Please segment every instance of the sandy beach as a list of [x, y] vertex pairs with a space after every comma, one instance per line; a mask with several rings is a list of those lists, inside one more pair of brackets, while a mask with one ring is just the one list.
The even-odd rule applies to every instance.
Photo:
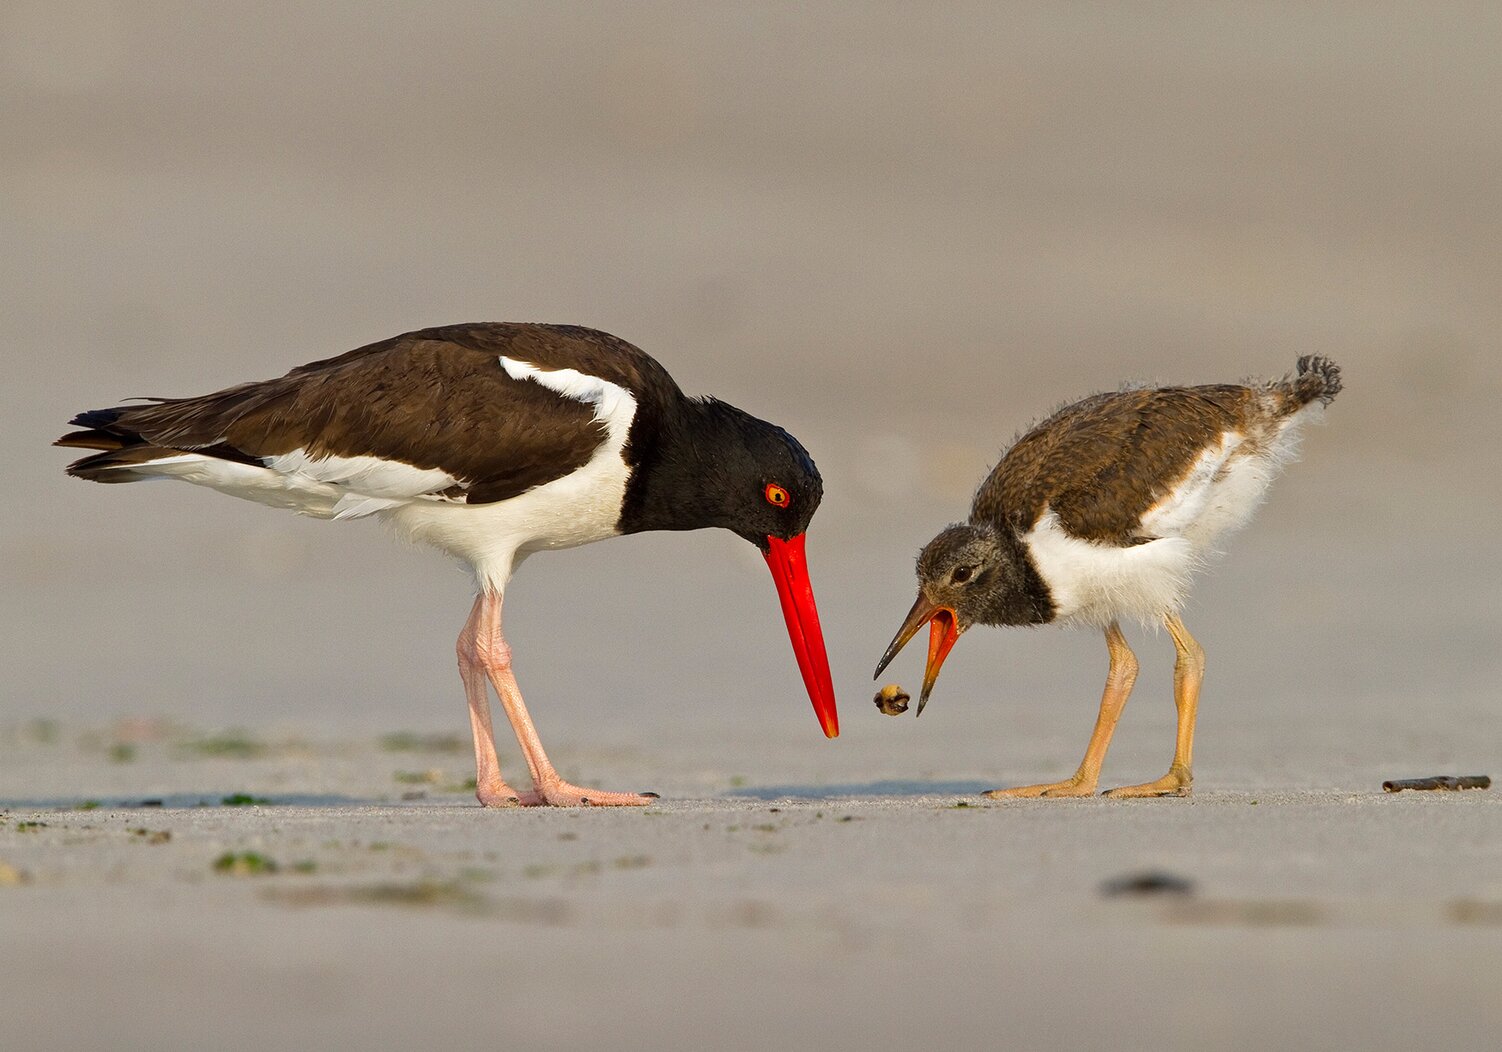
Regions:
[[3, 981], [13, 1008], [0, 1024], [7, 1048], [319, 1047], [710, 1048], [1332, 1048], [1484, 1047], [1502, 1019], [1490, 990], [1502, 957], [1502, 888], [1494, 861], [1502, 810], [1495, 792], [1386, 794], [1362, 776], [1341, 787], [1287, 790], [1205, 789], [1189, 800], [980, 803], [972, 793], [985, 782], [946, 779], [938, 754], [923, 754], [918, 777], [829, 786], [812, 782], [813, 750], [748, 778], [717, 773], [700, 757], [675, 751], [580, 757], [581, 775], [612, 785], [662, 784], [662, 771], [676, 770], [670, 797], [644, 811], [482, 811], [456, 784], [466, 771], [463, 752], [382, 746], [195, 736], [139, 743], [131, 761], [110, 760], [106, 740], [62, 728], [47, 742], [12, 733], [0, 754]]
[[[1502, 1021], [1502, 790], [1383, 794], [1386, 778], [1502, 773], [1498, 402], [1502, 399], [1500, 17], [1492, 5], [1010, 5], [364, 4], [349, 0], [297, 7], [15, 0], [0, 6], [0, 482], [0, 1049], [1387, 1049], [1492, 1047]], [[508, 587], [506, 627], [529, 706], [564, 777], [663, 797], [640, 812], [480, 810], [453, 647], [473, 594], [463, 572], [364, 523], [318, 523], [177, 484], [101, 487], [64, 478], [67, 451], [48, 448], [73, 414], [128, 398], [209, 392], [426, 325], [483, 320], [571, 322], [609, 330], [653, 353], [690, 393], [714, 393], [795, 433], [818, 461], [826, 491], [807, 544], [843, 720], [839, 740], [824, 740], [803, 693], [765, 565], [729, 533], [646, 534], [531, 559]], [[1250, 526], [1199, 582], [1183, 616], [1208, 653], [1191, 799], [985, 802], [982, 790], [1068, 776], [1083, 753], [1107, 664], [1098, 632], [974, 630], [958, 642], [922, 720], [877, 713], [870, 672], [914, 598], [913, 554], [967, 502], [1009, 438], [1056, 405], [1128, 381], [1206, 383], [1282, 375], [1309, 352], [1340, 362], [1347, 386]], [[1172, 752], [1171, 643], [1130, 627], [1143, 670], [1106, 763], [1103, 786], [1158, 777]], [[917, 688], [923, 653], [911, 646], [883, 677]], [[521, 766], [502, 730], [503, 770]]]

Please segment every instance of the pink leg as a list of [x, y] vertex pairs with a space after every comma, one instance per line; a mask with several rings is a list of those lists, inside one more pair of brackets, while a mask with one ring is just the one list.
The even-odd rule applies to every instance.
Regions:
[[[533, 791], [519, 795], [519, 803], [526, 805], [582, 806], [645, 805], [658, 797], [654, 794], [608, 792], [575, 786], [560, 778], [547, 757], [523, 700], [511, 667], [511, 654], [501, 630], [502, 597], [494, 593], [481, 592], [460, 642], [461, 656], [467, 640], [471, 648], [472, 661], [480, 673], [488, 677], [500, 700], [520, 745], [534, 784]], [[488, 748], [482, 753], [477, 732], [477, 786], [482, 784], [488, 762], [496, 779], [500, 778], [489, 730], [489, 717], [486, 711], [483, 720]], [[471, 695], [472, 718], [476, 708]]]
[[456, 647], [461, 675], [470, 711], [476, 763], [476, 795], [482, 805], [489, 807], [520, 806], [522, 796], [503, 780], [493, 740], [486, 673], [481, 654], [480, 632], [482, 601], [477, 598], [458, 640]]

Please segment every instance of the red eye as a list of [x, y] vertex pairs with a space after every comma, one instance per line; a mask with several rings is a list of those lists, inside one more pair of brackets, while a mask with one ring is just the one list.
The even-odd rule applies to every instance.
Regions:
[[764, 490], [765, 499], [771, 504], [780, 508], [788, 506], [791, 501], [791, 496], [786, 489], [774, 483], [768, 483]]

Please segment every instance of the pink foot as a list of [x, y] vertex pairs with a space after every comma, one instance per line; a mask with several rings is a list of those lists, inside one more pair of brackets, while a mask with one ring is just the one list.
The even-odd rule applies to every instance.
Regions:
[[482, 807], [518, 807], [524, 804], [523, 795], [514, 790], [506, 783], [498, 779], [476, 789], [476, 796]]
[[657, 793], [631, 793], [611, 792], [575, 786], [560, 779], [545, 783], [528, 792], [521, 794], [519, 802], [524, 806], [648, 806], [659, 798]]

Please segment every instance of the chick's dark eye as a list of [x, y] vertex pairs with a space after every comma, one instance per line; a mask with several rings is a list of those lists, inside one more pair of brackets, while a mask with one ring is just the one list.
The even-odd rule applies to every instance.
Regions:
[[973, 568], [969, 566], [960, 566], [955, 569], [952, 574], [952, 580], [956, 583], [962, 584], [968, 582], [973, 574]]
[[768, 483], [764, 489], [764, 495], [767, 502], [778, 508], [786, 508], [791, 502], [791, 495], [785, 488], [775, 483]]

